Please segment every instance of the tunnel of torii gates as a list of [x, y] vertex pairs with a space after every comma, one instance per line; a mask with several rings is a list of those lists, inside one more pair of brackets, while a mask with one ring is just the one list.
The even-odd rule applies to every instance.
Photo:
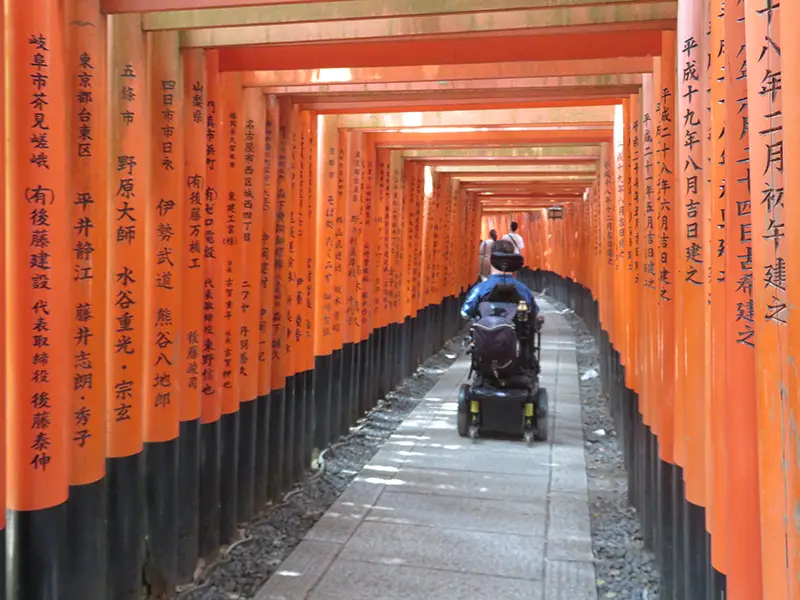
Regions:
[[800, 320], [792, 317], [800, 290], [790, 277], [800, 262], [800, 213], [800, 103], [782, 99], [800, 97], [798, 0], [384, 0], [4, 0], [3, 160], [4, 391], [5, 596], [9, 600], [119, 600], [170, 595], [176, 585], [190, 582], [199, 559], [211, 560], [247, 520], [305, 476], [315, 456], [462, 328], [458, 307], [478, 276], [478, 245], [492, 226], [503, 235], [515, 219], [525, 240], [525, 281], [572, 306], [594, 330], [600, 348], [602, 376], [626, 450], [631, 500], [638, 509], [645, 541], [657, 554], [665, 598], [789, 599], [800, 599], [800, 451], [798, 433]]

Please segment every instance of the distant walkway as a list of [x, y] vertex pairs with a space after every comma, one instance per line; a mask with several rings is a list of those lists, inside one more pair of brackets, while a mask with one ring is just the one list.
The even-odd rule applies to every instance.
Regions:
[[473, 444], [456, 433], [456, 397], [459, 384], [466, 379], [470, 361], [464, 355], [455, 363], [259, 592], [255, 600], [595, 600], [597, 596], [590, 532], [590, 522], [574, 335], [564, 318], [545, 304], [546, 325], [543, 337], [543, 385], [548, 389], [550, 401], [550, 442], [527, 447], [523, 442], [482, 439]]

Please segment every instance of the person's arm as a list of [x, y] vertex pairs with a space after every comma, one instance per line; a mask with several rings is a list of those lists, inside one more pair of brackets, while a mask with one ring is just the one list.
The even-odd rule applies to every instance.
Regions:
[[481, 283], [473, 288], [468, 295], [461, 309], [461, 317], [467, 320], [471, 318], [475, 313], [479, 299], [483, 293], [484, 283]]

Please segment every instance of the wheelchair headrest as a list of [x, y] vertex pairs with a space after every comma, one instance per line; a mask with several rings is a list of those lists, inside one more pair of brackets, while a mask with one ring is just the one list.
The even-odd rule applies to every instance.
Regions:
[[524, 258], [522, 255], [513, 253], [501, 253], [492, 253], [490, 259], [490, 263], [494, 268], [507, 273], [511, 273], [519, 271], [524, 266]]

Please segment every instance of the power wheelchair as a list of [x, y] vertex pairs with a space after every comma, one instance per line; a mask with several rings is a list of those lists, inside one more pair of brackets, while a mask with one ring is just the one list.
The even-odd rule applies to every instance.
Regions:
[[[482, 432], [514, 436], [519, 434], [529, 446], [535, 441], [545, 441], [548, 437], [547, 414], [548, 401], [547, 390], [539, 385], [541, 353], [541, 332], [544, 322], [544, 317], [536, 317], [532, 307], [528, 307], [511, 280], [512, 275], [507, 275], [509, 282], [498, 285], [487, 295], [478, 300], [482, 316], [495, 315], [507, 318], [513, 314], [513, 324], [518, 342], [516, 368], [510, 372], [501, 373], [497, 370], [490, 374], [480, 371], [476, 366], [475, 328], [479, 318], [474, 319], [466, 340], [467, 352], [471, 357], [470, 382], [460, 385], [458, 397], [458, 434], [476, 441]], [[492, 265], [505, 273], [514, 273], [522, 267], [523, 259], [520, 255], [496, 255], [491, 256]]]

